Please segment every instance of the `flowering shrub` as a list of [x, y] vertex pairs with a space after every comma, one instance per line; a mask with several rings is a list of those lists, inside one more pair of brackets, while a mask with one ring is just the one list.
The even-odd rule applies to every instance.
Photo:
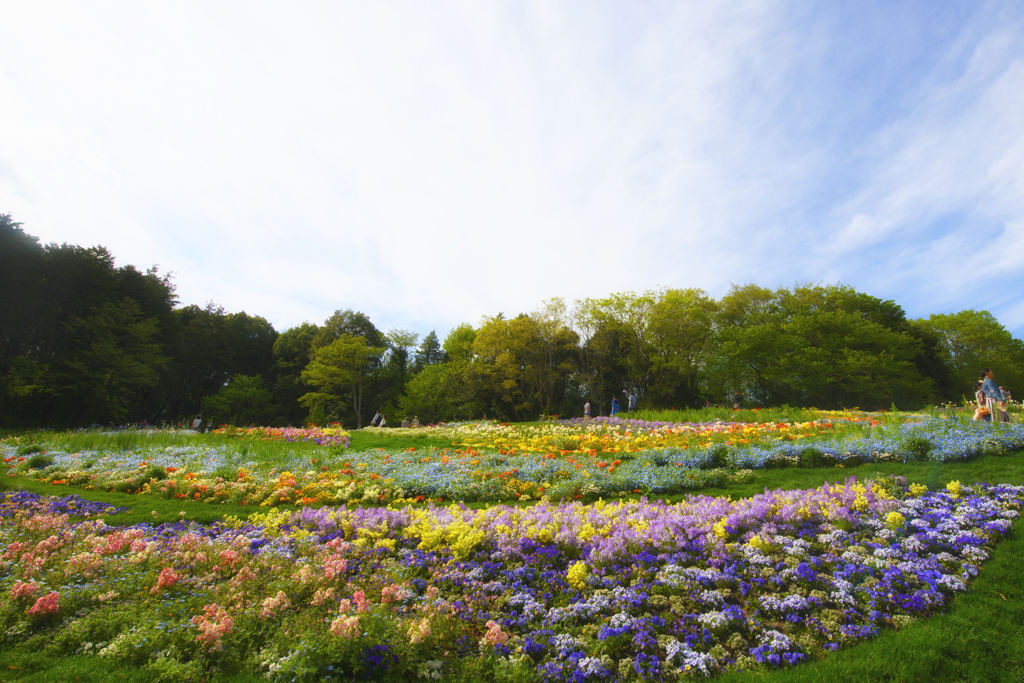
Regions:
[[[933, 492], [897, 479], [861, 482], [851, 476], [844, 484], [797, 491], [772, 491], [744, 500], [692, 496], [675, 505], [648, 502], [539, 504], [529, 507], [327, 508], [267, 512], [254, 522], [117, 526], [50, 512], [68, 503], [40, 498], [20, 516], [0, 515], [0, 624], [12, 645], [29, 642], [56, 654], [91, 653], [152, 670], [154, 679], [168, 672], [200, 672], [227, 662], [275, 680], [360, 679], [388, 676], [457, 679], [508, 677], [553, 681], [649, 679], [672, 680], [683, 674], [709, 675], [724, 670], [784, 667], [941, 611], [955, 593], [965, 589], [1001, 536], [1009, 531], [1024, 498], [1024, 487], [954, 483]], [[0, 510], [7, 509], [9, 494], [1, 495]]]

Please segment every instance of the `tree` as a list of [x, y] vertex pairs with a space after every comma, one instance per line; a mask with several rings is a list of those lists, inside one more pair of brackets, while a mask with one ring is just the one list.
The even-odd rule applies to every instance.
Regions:
[[203, 397], [201, 404], [203, 413], [210, 424], [221, 424], [242, 425], [249, 424], [264, 425], [274, 418], [272, 393], [266, 388], [263, 378], [258, 377], [235, 374], [225, 386], [212, 396]]
[[450, 361], [426, 365], [422, 371], [412, 376], [406, 387], [406, 393], [399, 401], [400, 410], [405, 414], [419, 417], [425, 423], [435, 423], [443, 421], [472, 419], [476, 415], [481, 415], [485, 407], [476, 398], [472, 383], [467, 372], [470, 363], [463, 361]]
[[302, 373], [302, 378], [305, 383], [319, 390], [307, 393], [300, 398], [300, 404], [310, 408], [319, 405], [328, 407], [333, 411], [340, 410], [347, 391], [356, 419], [356, 429], [362, 429], [362, 410], [363, 388], [373, 366], [379, 359], [384, 350], [382, 347], [368, 347], [364, 337], [343, 334], [328, 345], [315, 349], [310, 363]]
[[1014, 337], [987, 311], [964, 310], [954, 314], [936, 314], [918, 322], [932, 329], [940, 337], [939, 352], [951, 375], [951, 385], [947, 400], [955, 400], [963, 396], [973, 396], [972, 383], [979, 379], [980, 369], [990, 366], [1000, 383], [1009, 386], [1020, 386], [1024, 380], [1024, 343]]
[[426, 335], [414, 355], [413, 370], [416, 373], [421, 372], [428, 366], [445, 361], [447, 354], [442, 348], [434, 330]]
[[452, 330], [446, 338], [443, 347], [444, 351], [452, 361], [458, 361], [467, 362], [473, 360], [473, 344], [477, 335], [477, 331], [469, 324], [463, 323]]
[[702, 289], [666, 290], [656, 301], [650, 312], [647, 335], [651, 349], [649, 353], [652, 381], [648, 387], [648, 399], [657, 405], [669, 402], [675, 405], [699, 406], [701, 402], [700, 380], [709, 366], [716, 331], [715, 320], [719, 307]]
[[922, 351], [921, 343], [906, 331], [902, 311], [891, 302], [875, 299], [841, 286], [825, 287], [796, 286], [792, 291], [781, 288], [774, 292], [756, 286], [736, 287], [722, 300], [718, 349], [721, 357], [718, 365], [733, 390], [740, 391], [762, 404], [787, 404], [835, 408], [860, 406], [921, 405], [932, 396], [932, 383], [921, 375], [914, 362]]
[[301, 373], [310, 362], [312, 350], [312, 341], [318, 330], [316, 325], [306, 322], [281, 333], [275, 341], [273, 348], [274, 363], [270, 373], [270, 378], [274, 401], [285, 423], [301, 424], [308, 411], [303, 411], [298, 401], [305, 390], [302, 386]]
[[152, 341], [158, 330], [155, 318], [144, 319], [135, 300], [126, 298], [117, 304], [103, 304], [91, 315], [82, 319], [73, 319], [67, 326], [73, 330], [76, 344], [70, 358], [63, 363], [62, 385], [78, 399], [78, 417], [97, 422], [109, 419], [120, 420], [127, 412], [128, 398], [132, 391], [155, 384], [158, 370], [168, 362], [160, 352], [160, 346]]
[[317, 333], [314, 337], [313, 346], [317, 348], [325, 346], [343, 335], [363, 337], [366, 341], [368, 346], [382, 348], [386, 347], [386, 340], [382, 333], [373, 325], [368, 316], [361, 312], [356, 312], [351, 309], [342, 310], [338, 309], [320, 326]]

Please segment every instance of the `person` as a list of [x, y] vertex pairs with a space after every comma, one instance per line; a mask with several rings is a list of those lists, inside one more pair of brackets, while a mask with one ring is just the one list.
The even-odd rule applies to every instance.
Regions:
[[382, 416], [379, 410], [377, 410], [371, 421], [371, 426], [383, 426], [379, 424]]
[[976, 400], [976, 409], [972, 421], [990, 421], [991, 417], [986, 404], [984, 393], [982, 390], [982, 382], [979, 380], [974, 383], [974, 387]]
[[419, 420], [418, 421], [418, 416], [414, 416], [414, 417], [411, 424], [413, 427], [419, 427], [421, 424]]
[[196, 418], [193, 421], [191, 427], [192, 430], [198, 432], [200, 431], [202, 424], [202, 418], [201, 414], [197, 414]]
[[617, 397], [613, 397], [611, 401], [611, 415], [614, 416], [618, 414], [619, 410], [619, 402]]
[[380, 420], [377, 426], [381, 428], [384, 428], [386, 424], [386, 418], [384, 414], [380, 414]]
[[405, 417], [404, 417], [401, 423], [401, 427], [404, 428], [408, 428], [410, 425], [410, 423], [407, 416]]
[[591, 416], [591, 408], [590, 403], [591, 402], [587, 401], [584, 406], [583, 411], [585, 419], [586, 418], [590, 418]]
[[712, 407], [712, 403], [709, 398], [705, 403], [705, 409], [709, 409]]
[[742, 408], [743, 395], [740, 391], [736, 391], [733, 396], [734, 400], [734, 410], [738, 410]]
[[979, 375], [982, 382], [982, 391], [985, 397], [987, 407], [991, 416], [992, 421], [1008, 421], [1008, 413], [1005, 412], [1005, 400], [999, 386], [995, 383], [993, 373], [990, 368], [984, 368]]
[[637, 401], [636, 396], [631, 392], [628, 397], [628, 408], [629, 412], [635, 412], [637, 408]]

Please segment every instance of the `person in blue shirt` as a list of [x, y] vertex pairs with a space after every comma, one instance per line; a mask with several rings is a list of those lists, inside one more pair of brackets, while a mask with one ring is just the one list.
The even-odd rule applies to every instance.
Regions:
[[981, 390], [984, 396], [993, 421], [1009, 421], [1008, 413], [1004, 410], [1005, 406], [1005, 397], [997, 384], [994, 380], [994, 376], [991, 368], [984, 368], [979, 375], [982, 382]]
[[611, 401], [611, 416], [618, 414], [619, 410], [619, 402], [617, 397], [613, 397]]

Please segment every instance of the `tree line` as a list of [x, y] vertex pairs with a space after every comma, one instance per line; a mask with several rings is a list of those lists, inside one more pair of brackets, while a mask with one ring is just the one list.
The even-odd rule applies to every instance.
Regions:
[[910, 321], [898, 305], [840, 285], [769, 289], [751, 284], [734, 287], [719, 300], [698, 289], [670, 289], [579, 300], [570, 306], [556, 297], [529, 314], [487, 316], [476, 326], [462, 323], [441, 340], [434, 331], [422, 337], [399, 328], [381, 332], [363, 312], [340, 309], [320, 324], [307, 323], [279, 332], [261, 316], [228, 312], [216, 304], [180, 306], [171, 279], [152, 268], [143, 273], [132, 266], [117, 267], [106, 248], [41, 243], [5, 213], [0, 222], [0, 422], [7, 427], [186, 422], [200, 412], [211, 423], [276, 425], [337, 422], [358, 429], [380, 408], [394, 425], [406, 416], [430, 422], [487, 417], [523, 421], [545, 414], [579, 415], [588, 400], [594, 414], [607, 414], [612, 398], [634, 393], [644, 407], [661, 408], [733, 403], [737, 393], [746, 405], [884, 408], [912, 408], [969, 397], [981, 366], [992, 367], [1001, 384], [1012, 389], [1024, 378], [1024, 347], [989, 312], [969, 310]]

